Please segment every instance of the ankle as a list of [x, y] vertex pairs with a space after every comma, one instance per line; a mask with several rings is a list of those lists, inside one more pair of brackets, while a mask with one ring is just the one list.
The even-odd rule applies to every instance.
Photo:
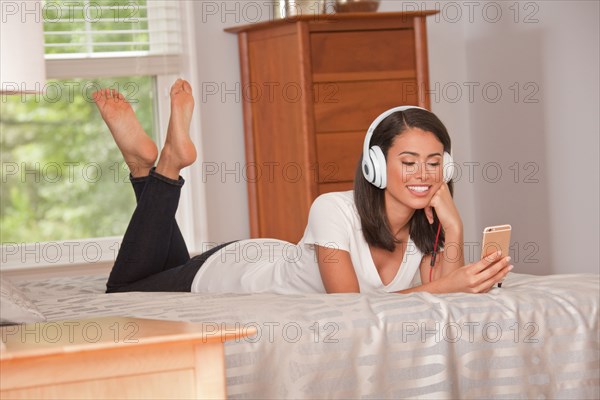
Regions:
[[127, 163], [131, 176], [135, 178], [144, 177], [145, 177], [149, 175], [150, 171], [153, 167], [153, 165], [140, 165], [136, 163]]
[[157, 165], [155, 171], [160, 174], [170, 179], [176, 180], [179, 178], [181, 169], [182, 169], [180, 164], [172, 153], [168, 145], [166, 145], [161, 152], [161, 154]]
[[179, 167], [169, 163], [163, 162], [161, 164], [160, 160], [155, 170], [157, 173], [163, 176], [173, 180], [178, 180], [180, 176], [181, 169]]

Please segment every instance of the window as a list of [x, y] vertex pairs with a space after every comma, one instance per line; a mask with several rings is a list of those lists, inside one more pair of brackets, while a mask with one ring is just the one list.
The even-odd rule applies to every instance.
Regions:
[[[157, 143], [162, 141], [159, 127], [165, 125], [165, 108], [168, 113], [168, 85], [189, 66], [182, 65], [180, 56], [184, 38], [180, 1], [163, 1], [67, 0], [42, 2], [39, 10], [44, 22], [46, 66], [48, 78], [42, 95], [4, 96], [0, 103], [0, 149], [2, 157], [2, 186], [0, 190], [0, 236], [3, 265], [60, 264], [113, 259], [136, 202], [128, 180], [128, 171], [106, 125], [102, 121], [90, 94], [102, 87], [117, 89], [128, 98], [145, 130]], [[191, 230], [182, 225], [182, 230], [188, 241]], [[191, 207], [183, 205], [183, 213]]]

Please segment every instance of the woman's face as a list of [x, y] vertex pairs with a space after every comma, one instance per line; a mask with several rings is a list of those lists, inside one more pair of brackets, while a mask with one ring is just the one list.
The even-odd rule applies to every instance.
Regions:
[[443, 183], [443, 156], [444, 150], [443, 145], [433, 133], [417, 128], [410, 128], [400, 135], [396, 137], [386, 157], [387, 165], [387, 179], [386, 196], [412, 209], [422, 209], [428, 206], [433, 196]]

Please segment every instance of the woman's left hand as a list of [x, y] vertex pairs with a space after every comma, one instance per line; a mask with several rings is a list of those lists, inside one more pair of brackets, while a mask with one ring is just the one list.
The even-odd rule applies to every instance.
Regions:
[[454, 230], [458, 231], [462, 231], [462, 220], [451, 195], [448, 185], [444, 182], [439, 188], [433, 196], [429, 205], [424, 210], [427, 218], [430, 224], [433, 224], [434, 220], [433, 213], [434, 208], [441, 224], [446, 232]]

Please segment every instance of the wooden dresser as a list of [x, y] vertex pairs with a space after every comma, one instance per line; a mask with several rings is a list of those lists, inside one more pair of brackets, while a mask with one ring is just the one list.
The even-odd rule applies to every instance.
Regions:
[[11, 399], [220, 399], [226, 398], [226, 385], [224, 343], [228, 340], [237, 340], [257, 333], [254, 327], [227, 326], [214, 323], [193, 323], [121, 317], [99, 317], [85, 320], [59, 321], [0, 327], [0, 399]]
[[251, 236], [282, 239], [295, 243], [302, 237], [313, 200], [321, 193], [352, 189], [356, 167], [361, 155], [363, 138], [372, 120], [386, 109], [400, 105], [418, 105], [429, 109], [426, 17], [436, 11], [387, 13], [354, 13], [317, 16], [310, 15], [231, 28], [225, 31], [238, 34], [241, 69], [241, 90], [243, 105], [246, 153], [245, 175], [248, 185]]

